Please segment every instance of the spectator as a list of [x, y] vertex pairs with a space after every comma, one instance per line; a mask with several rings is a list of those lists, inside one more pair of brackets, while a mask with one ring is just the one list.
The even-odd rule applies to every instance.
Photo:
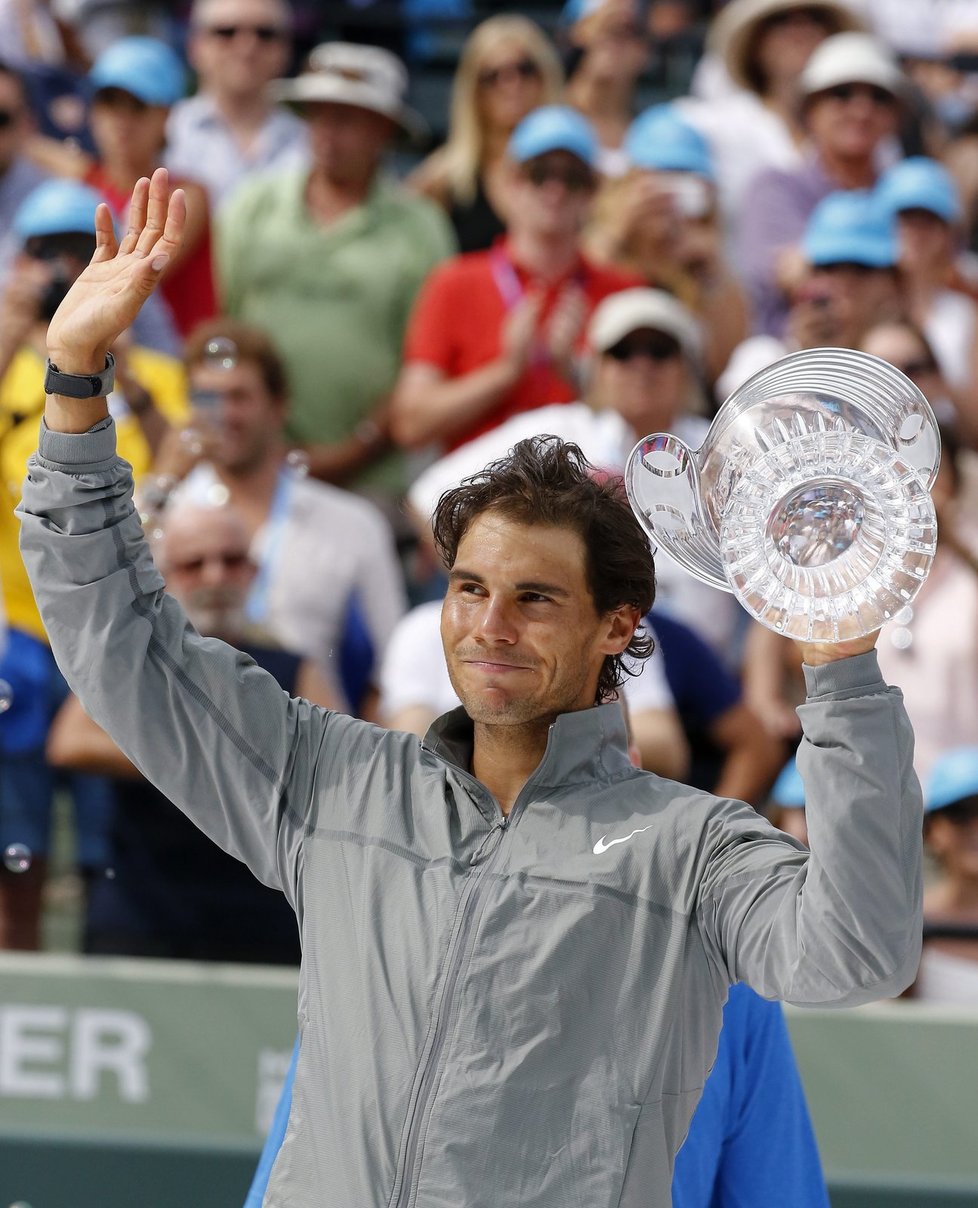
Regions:
[[518, 125], [509, 143], [511, 207], [506, 237], [487, 252], [459, 256], [439, 268], [429, 277], [413, 311], [405, 345], [405, 362], [392, 403], [395, 438], [411, 448], [435, 442], [455, 448], [515, 415], [547, 404], [571, 402], [578, 394], [578, 363], [588, 316], [600, 299], [635, 282], [617, 270], [596, 267], [580, 253], [580, 236], [596, 186], [597, 141], [588, 122], [576, 112], [560, 105], [537, 109]]
[[[290, 461], [283, 431], [289, 408], [287, 375], [276, 349], [264, 332], [233, 320], [217, 319], [197, 330], [187, 343], [186, 362], [194, 402], [196, 439], [182, 440], [175, 432], [155, 465], [166, 494], [173, 481], [187, 477], [179, 493], [199, 501], [227, 498], [246, 528], [252, 559], [259, 568], [248, 601], [248, 617], [286, 647], [310, 659], [341, 686], [351, 711], [369, 711], [371, 692], [391, 630], [405, 609], [404, 588], [390, 528], [378, 510], [363, 498], [304, 476], [301, 459]], [[143, 495], [148, 504], [161, 487], [159, 476]]]
[[[29, 871], [16, 875], [0, 873], [0, 947], [38, 948], [40, 936], [41, 896], [45, 877], [52, 801], [57, 779], [42, 755], [48, 727], [68, 688], [55, 665], [19, 552], [19, 529], [13, 512], [25, 476], [28, 457], [36, 447], [39, 418], [44, 405], [45, 335], [55, 309], [94, 251], [94, 215], [100, 196], [77, 181], [49, 180], [29, 194], [15, 214], [12, 227], [20, 249], [0, 304], [0, 583], [9, 629], [6, 650], [0, 658], [0, 678], [13, 685], [13, 705], [0, 716], [0, 846], [22, 843], [33, 853]], [[117, 389], [110, 399], [126, 458], [140, 474], [148, 467], [153, 445], [167, 424], [160, 411], [176, 420], [186, 403], [181, 367], [147, 350], [120, 340], [116, 343]], [[68, 781], [74, 802], [77, 858], [86, 879], [105, 866], [108, 796], [102, 780], [77, 775]]]
[[873, 192], [866, 190], [838, 191], [821, 200], [807, 221], [801, 244], [802, 269], [792, 297], [783, 339], [761, 334], [751, 337], [738, 347], [718, 381], [719, 396], [727, 396], [754, 373], [791, 351], [826, 346], [855, 348], [870, 325], [903, 317], [903, 306], [898, 267], [899, 249], [895, 225]]
[[771, 791], [769, 802], [764, 812], [773, 825], [785, 833], [790, 835], [807, 848], [809, 844], [807, 824], [805, 812], [805, 789], [794, 758], [785, 764], [777, 778]]
[[288, 169], [308, 159], [306, 129], [295, 115], [271, 102], [267, 88], [273, 80], [284, 75], [289, 65], [293, 16], [288, 0], [196, 0], [191, 10], [188, 55], [197, 76], [197, 95], [176, 102], [167, 122], [166, 164], [176, 179], [194, 178], [206, 187], [212, 211], [243, 181], [259, 171]]
[[978, 745], [950, 748], [934, 765], [926, 783], [924, 826], [924, 844], [939, 866], [939, 877], [924, 892], [924, 942], [919, 973], [912, 992], [917, 999], [978, 1006]]
[[561, 19], [568, 24], [567, 36], [571, 51], [565, 101], [587, 118], [596, 132], [599, 148], [594, 167], [603, 175], [614, 177], [627, 170], [627, 161], [621, 149], [623, 139], [635, 113], [635, 94], [638, 81], [649, 62], [649, 38], [644, 27], [640, 5], [634, 0], [567, 0]]
[[[181, 60], [167, 44], [152, 38], [126, 37], [110, 45], [97, 59], [88, 77], [93, 91], [90, 121], [97, 159], [68, 143], [37, 137], [33, 140], [33, 155], [42, 166], [60, 175], [80, 179], [98, 190], [109, 204], [117, 223], [126, 223], [132, 188], [140, 177], [149, 176], [162, 159], [170, 107], [185, 94], [186, 74]], [[153, 335], [153, 346], [172, 352], [178, 351], [180, 338], [186, 336], [198, 323], [216, 313], [216, 298], [212, 262], [210, 217], [206, 191], [193, 180], [174, 180], [184, 189], [187, 200], [187, 239], [168, 269], [160, 289], [167, 315], [154, 317], [161, 323], [168, 319], [168, 328]], [[145, 329], [137, 329], [141, 338], [146, 338]]]
[[[54, 766], [103, 774], [114, 778], [110, 860], [112, 876], [95, 879], [89, 896], [83, 947], [92, 954], [299, 964], [300, 947], [294, 914], [282, 894], [261, 884], [244, 865], [220, 849], [144, 778], [102, 729], [86, 715], [76, 697], [70, 695], [53, 723], [47, 755]], [[256, 569], [249, 557], [246, 524], [231, 506], [177, 505], [166, 515], [164, 531], [157, 541], [155, 556], [168, 587], [200, 633], [233, 644], [274, 675], [285, 691], [334, 708], [336, 699], [315, 665], [279, 648], [245, 621], [245, 600]]]
[[13, 260], [17, 251], [17, 240], [12, 228], [14, 215], [26, 196], [44, 180], [44, 173], [24, 155], [24, 147], [31, 128], [31, 117], [23, 82], [15, 70], [0, 61], [0, 290], [4, 287]]
[[745, 195], [739, 223], [738, 260], [752, 298], [756, 330], [775, 335], [782, 334], [789, 295], [803, 271], [797, 244], [817, 203], [833, 191], [872, 188], [877, 178], [882, 147], [895, 134], [905, 79], [887, 50], [867, 34], [841, 33], [826, 39], [811, 56], [799, 80], [803, 121], [811, 141], [804, 166], [786, 171], [771, 169], [757, 175]]
[[978, 427], [978, 304], [959, 287], [964, 284], [956, 264], [960, 245], [961, 204], [954, 178], [941, 164], [925, 157], [912, 157], [894, 165], [883, 175], [877, 187], [882, 206], [896, 221], [900, 247], [900, 262], [907, 313], [927, 335], [946, 381], [973, 431]]
[[246, 184], [222, 211], [219, 223], [219, 263], [227, 311], [236, 317], [264, 328], [277, 342], [290, 375], [293, 405], [289, 420], [290, 437], [315, 446], [310, 453], [310, 472], [321, 479], [396, 494], [404, 487], [403, 462], [390, 454], [388, 400], [400, 363], [404, 329], [415, 294], [428, 271], [452, 250], [452, 230], [438, 207], [382, 179], [381, 157], [398, 129], [415, 130], [419, 119], [403, 104], [407, 76], [400, 61], [381, 48], [329, 42], [313, 50], [308, 68], [296, 80], [280, 82], [277, 95], [300, 105], [311, 137], [312, 168], [279, 173]]
[[421, 163], [407, 183], [445, 208], [456, 234], [460, 253], [487, 249], [504, 232], [510, 175], [505, 153], [514, 128], [534, 108], [557, 101], [562, 83], [562, 72], [556, 51], [538, 25], [519, 14], [499, 14], [479, 24], [463, 46], [453, 84], [448, 138], [445, 144]]
[[[515, 416], [435, 463], [418, 478], [409, 491], [409, 502], [422, 522], [427, 522], [441, 493], [504, 453], [519, 440], [547, 432], [578, 444], [593, 465], [619, 475], [635, 442], [652, 431], [672, 431], [694, 448], [699, 447], [709, 427], [703, 418], [687, 413], [701, 362], [702, 337], [697, 322], [681, 303], [661, 291], [638, 288], [616, 293], [599, 303], [588, 326], [587, 343], [591, 358], [584, 366], [585, 399], [572, 404], [556, 404]], [[729, 666], [736, 661], [733, 651], [741, 612], [732, 595], [702, 584], [664, 557], [656, 564], [657, 608], [692, 625]]]
[[662, 287], [683, 300], [700, 320], [704, 334], [704, 369], [711, 385], [750, 329], [746, 296], [726, 261], [716, 206], [716, 194], [711, 154], [703, 137], [670, 104], [649, 108], [632, 123], [625, 137], [624, 150], [631, 166], [624, 178], [607, 183], [597, 198], [590, 248], [598, 258], [638, 273], [650, 284]]
[[800, 118], [799, 79], [813, 51], [831, 34], [864, 29], [862, 21], [850, 4], [836, 0], [731, 0], [712, 22], [702, 68], [710, 61], [724, 67], [728, 91], [721, 97], [680, 99], [678, 106], [684, 117], [708, 139], [716, 172], [720, 201], [728, 223], [733, 223], [741, 213], [746, 189], [761, 169], [794, 170], [802, 165], [805, 134]]

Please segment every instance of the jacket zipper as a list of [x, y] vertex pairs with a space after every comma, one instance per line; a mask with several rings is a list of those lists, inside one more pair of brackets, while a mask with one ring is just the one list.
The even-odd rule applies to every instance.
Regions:
[[[464, 888], [459, 920], [453, 939], [454, 945], [445, 977], [444, 988], [438, 1007], [434, 1036], [423, 1067], [411, 1115], [401, 1168], [400, 1178], [396, 1180], [388, 1208], [409, 1208], [417, 1162], [421, 1128], [425, 1119], [446, 1037], [456, 989], [468, 943], [471, 924], [485, 876], [501, 849], [504, 836], [525, 804], [524, 796], [530, 784], [529, 780], [521, 792], [508, 817], [504, 817], [496, 804], [502, 822], [495, 825], [501, 836], [474, 879]], [[467, 776], [482, 794], [486, 790], [473, 778]]]

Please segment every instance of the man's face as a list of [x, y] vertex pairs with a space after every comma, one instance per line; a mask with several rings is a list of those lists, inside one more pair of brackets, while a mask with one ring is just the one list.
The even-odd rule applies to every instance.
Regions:
[[17, 80], [0, 71], [0, 176], [5, 173], [21, 150], [29, 126], [27, 109], [22, 91]]
[[817, 94], [809, 103], [806, 115], [807, 124], [817, 147], [823, 153], [843, 159], [861, 159], [869, 157], [884, 138], [895, 133], [897, 126], [898, 108], [895, 96], [876, 85], [858, 83], [839, 85]]
[[211, 0], [198, 10], [188, 49], [190, 60], [199, 77], [201, 91], [235, 95], [249, 94], [264, 87], [272, 80], [286, 75], [292, 43], [287, 12], [279, 0]]
[[199, 400], [202, 418], [213, 423], [218, 433], [218, 441], [215, 458], [222, 467], [232, 473], [245, 473], [260, 464], [280, 433], [284, 416], [284, 404], [269, 392], [258, 366], [253, 362], [242, 360], [229, 369], [200, 364], [190, 367], [191, 398]]
[[520, 227], [536, 235], [549, 238], [562, 237], [576, 240], [587, 216], [595, 190], [595, 177], [593, 171], [575, 155], [563, 150], [555, 150], [536, 157], [516, 166], [512, 189], [513, 201], [510, 222], [510, 229]]
[[854, 347], [868, 329], [876, 322], [896, 317], [899, 311], [899, 295], [895, 271], [856, 264], [842, 263], [812, 269], [810, 280], [813, 289], [824, 289], [830, 298], [839, 324], [838, 340], [843, 347]]
[[479, 725], [517, 725], [552, 720], [559, 714], [592, 706], [604, 657], [624, 650], [639, 619], [634, 610], [622, 609], [603, 617], [597, 613], [586, 579], [583, 539], [569, 529], [519, 523], [487, 511], [473, 520], [459, 545], [442, 611], [441, 634], [451, 682], [470, 717]]
[[200, 507], [177, 514], [167, 526], [163, 539], [163, 558], [168, 591], [178, 600], [200, 634], [233, 640], [243, 630], [245, 602], [256, 570], [249, 555], [247, 534], [242, 523], [229, 509]]
[[640, 328], [628, 333], [613, 346], [597, 356], [591, 393], [591, 402], [600, 408], [614, 408], [638, 435], [671, 427], [683, 407], [686, 382], [685, 362], [678, 341], [667, 333], [647, 328]]
[[357, 184], [372, 177], [394, 132], [394, 123], [383, 115], [356, 106], [329, 102], [308, 103], [303, 108], [308, 127], [311, 153], [314, 164], [336, 185]]

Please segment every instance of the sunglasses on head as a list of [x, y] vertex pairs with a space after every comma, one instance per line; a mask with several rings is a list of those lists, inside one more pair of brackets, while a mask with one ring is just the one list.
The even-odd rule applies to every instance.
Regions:
[[286, 33], [280, 28], [269, 25], [222, 25], [207, 28], [206, 32], [211, 36], [224, 41], [231, 41], [241, 34], [250, 33], [260, 42], [268, 44], [283, 39]]
[[527, 57], [517, 61], [492, 68], [487, 68], [479, 73], [478, 81], [481, 86], [490, 88], [496, 86], [505, 80], [513, 78], [528, 80], [539, 78], [541, 74], [539, 64]]
[[594, 185], [594, 175], [583, 163], [579, 166], [553, 164], [541, 161], [532, 161], [524, 167], [523, 172], [527, 180], [536, 187], [541, 187], [549, 182], [556, 181], [562, 183], [569, 192], [583, 192], [591, 190]]
[[846, 103], [859, 96], [868, 97], [876, 106], [888, 108], [895, 104], [895, 96], [885, 89], [876, 85], [855, 83], [853, 84], [840, 84], [825, 90], [825, 94], [833, 99]]
[[620, 362], [626, 362], [642, 356], [657, 362], [664, 362], [680, 355], [680, 345], [674, 338], [664, 333], [651, 333], [627, 337], [606, 350], [606, 355]]

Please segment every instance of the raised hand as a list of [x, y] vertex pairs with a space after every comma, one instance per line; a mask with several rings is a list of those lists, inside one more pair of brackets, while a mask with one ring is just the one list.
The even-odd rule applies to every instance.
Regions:
[[143, 178], [136, 184], [130, 205], [128, 229], [121, 243], [117, 242], [108, 206], [100, 205], [96, 213], [96, 250], [90, 263], [75, 281], [50, 323], [47, 336], [48, 356], [62, 372], [84, 374], [98, 373], [105, 367], [106, 353], [121, 332], [129, 327], [160, 279], [167, 264], [180, 245], [187, 213], [182, 190], [175, 190], [171, 197], [167, 171], [160, 167], [150, 180]]

